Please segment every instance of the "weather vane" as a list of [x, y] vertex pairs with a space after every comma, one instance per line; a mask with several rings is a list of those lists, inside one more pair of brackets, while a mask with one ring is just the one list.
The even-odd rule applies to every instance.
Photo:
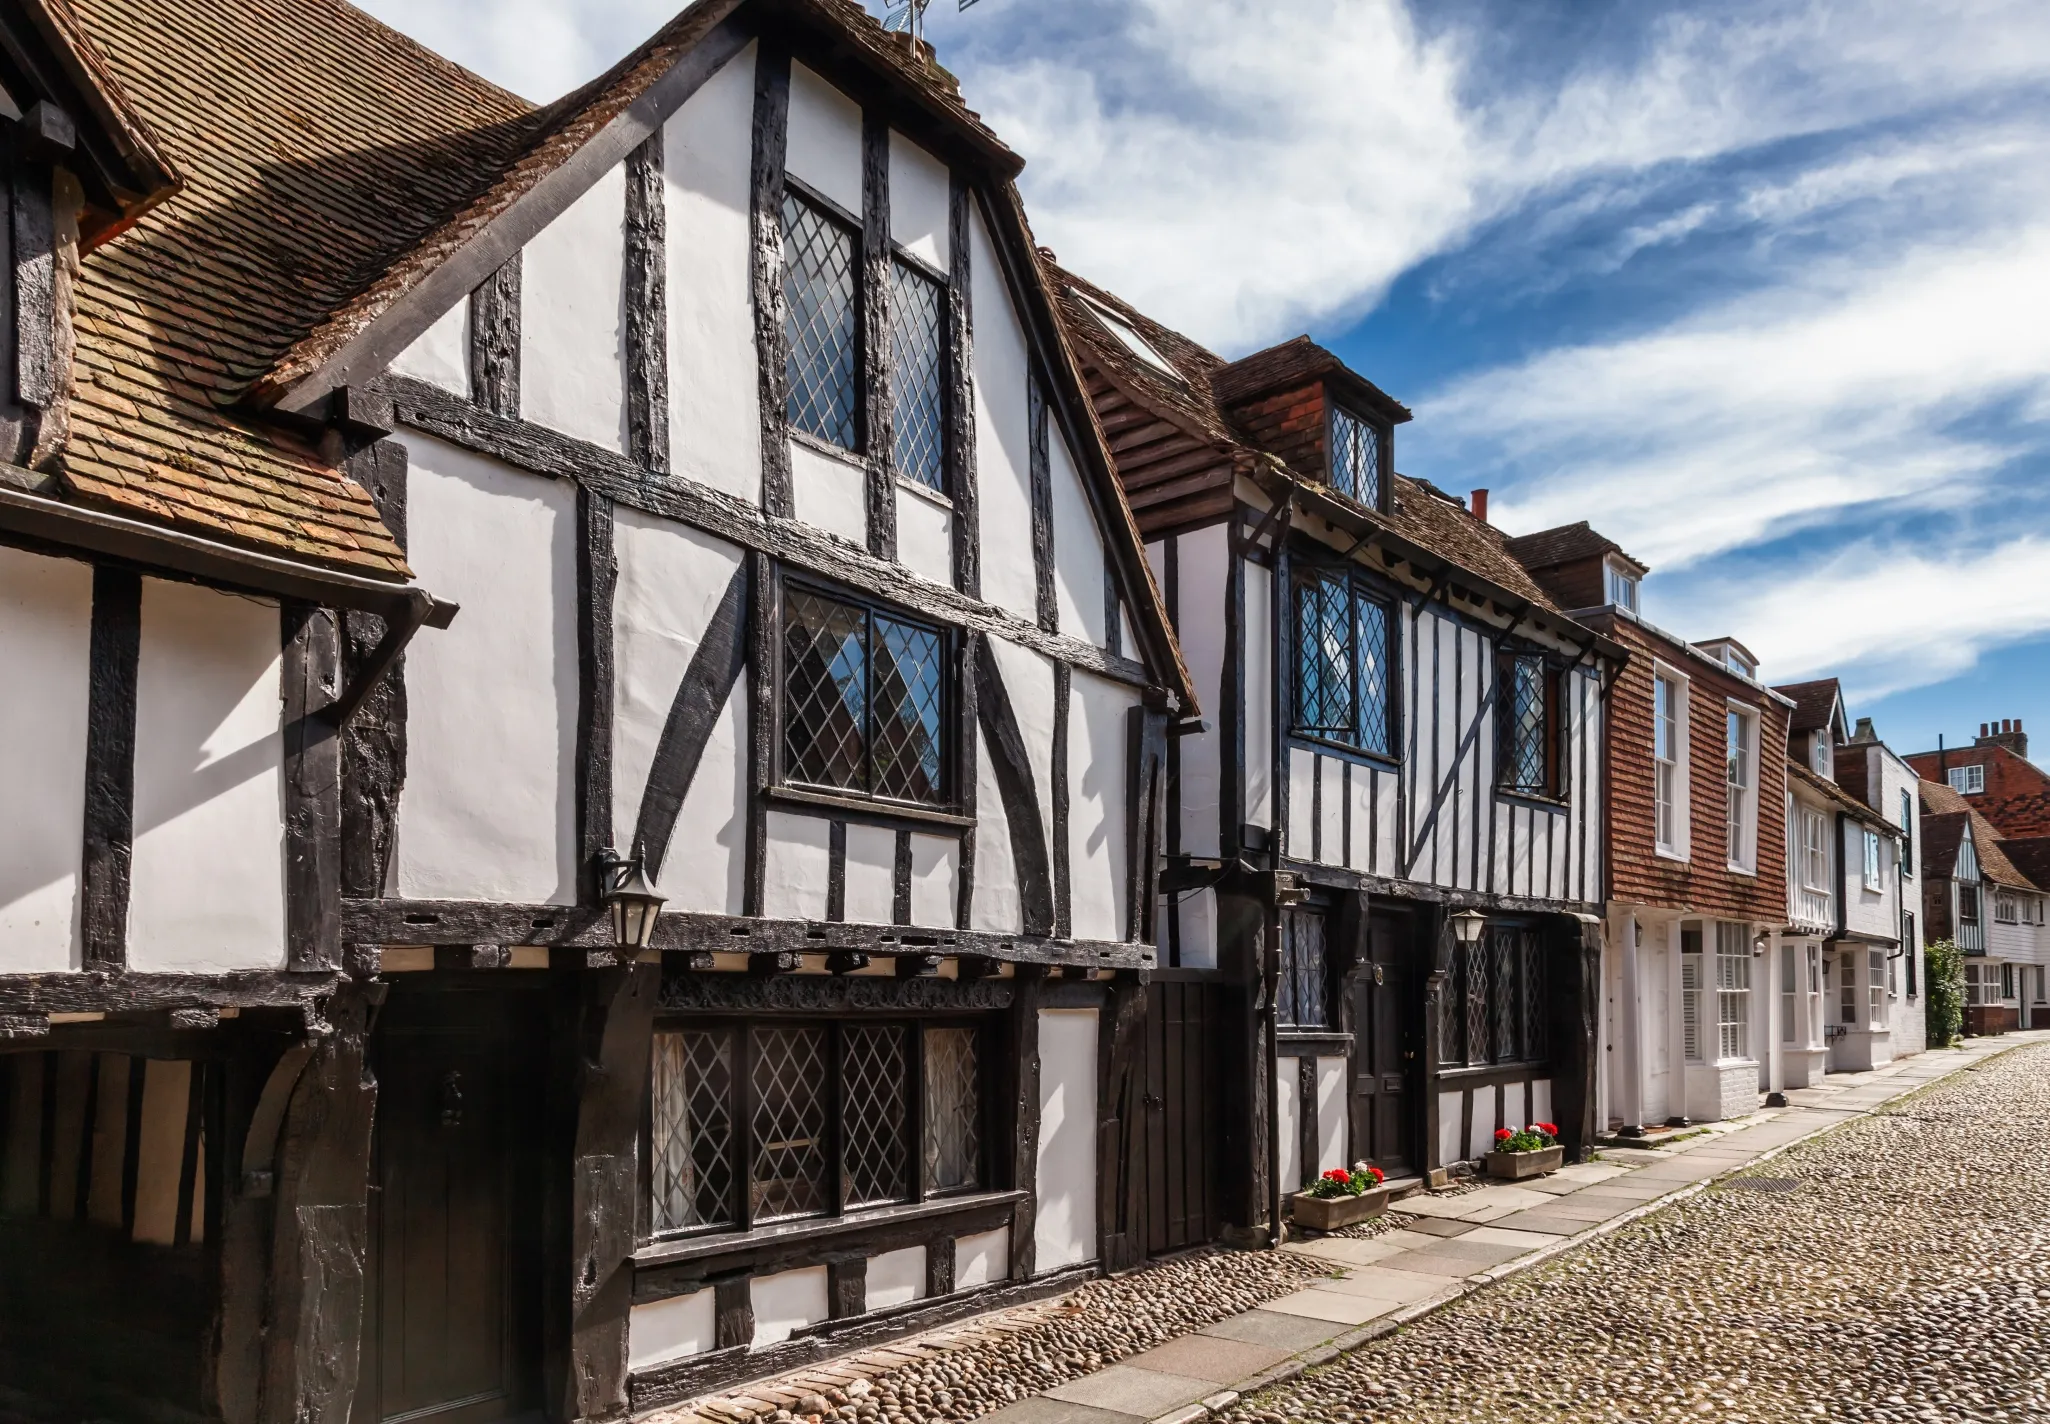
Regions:
[[[887, 30], [909, 33], [916, 41], [923, 41], [925, 13], [932, 0], [902, 0], [891, 5], [886, 15], [885, 26]], [[957, 10], [963, 11], [975, 4], [978, 0], [957, 0]]]

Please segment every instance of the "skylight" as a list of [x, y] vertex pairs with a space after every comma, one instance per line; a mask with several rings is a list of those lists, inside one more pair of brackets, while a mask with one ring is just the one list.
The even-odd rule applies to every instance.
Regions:
[[1102, 304], [1077, 293], [1092, 315], [1134, 355], [1161, 373], [1179, 382], [1182, 378], [1176, 368], [1131, 325]]

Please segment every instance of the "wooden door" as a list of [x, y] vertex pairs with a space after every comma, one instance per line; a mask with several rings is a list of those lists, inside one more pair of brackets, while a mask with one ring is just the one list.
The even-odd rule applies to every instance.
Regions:
[[418, 1420], [444, 1424], [489, 1424], [529, 1411], [539, 1402], [534, 1274], [539, 1252], [531, 1132], [515, 1126], [535, 1120], [539, 1101], [512, 1064], [507, 1005], [497, 995], [433, 994], [394, 999], [373, 1041], [379, 1092], [372, 1181], [370, 1289], [367, 1296], [363, 1374], [354, 1415], [357, 1424]]
[[1152, 1256], [1203, 1245], [1217, 1238], [1220, 1228], [1216, 1176], [1219, 1065], [1227, 1054], [1215, 1035], [1222, 1030], [1219, 989], [1215, 984], [1195, 979], [1173, 979], [1149, 983], [1146, 1023], [1146, 1119], [1147, 1255]]
[[1372, 1162], [1392, 1178], [1415, 1170], [1422, 1022], [1421, 979], [1416, 971], [1413, 926], [1409, 915], [1375, 909], [1368, 912], [1360, 964], [1352, 978], [1352, 1023], [1354, 1038], [1350, 1103], [1352, 1160]]

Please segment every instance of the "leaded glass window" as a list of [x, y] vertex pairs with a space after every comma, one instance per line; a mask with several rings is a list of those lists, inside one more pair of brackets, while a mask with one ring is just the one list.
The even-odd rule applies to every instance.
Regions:
[[733, 1034], [726, 1030], [657, 1033], [653, 1045], [653, 1118], [651, 1148], [652, 1225], [657, 1233], [733, 1222]]
[[783, 198], [785, 327], [788, 384], [787, 417], [792, 428], [850, 450], [857, 448], [859, 305], [857, 298], [857, 237], [853, 231], [793, 191]]
[[944, 376], [942, 338], [943, 294], [939, 284], [900, 259], [892, 264], [891, 313], [891, 388], [893, 412], [893, 467], [896, 474], [936, 491], [944, 490]]
[[847, 1206], [908, 1200], [910, 1193], [908, 1116], [909, 1112], [906, 1033], [900, 1026], [846, 1026], [842, 1032], [843, 1132]]
[[1277, 1023], [1284, 1026], [1319, 1029], [1332, 1027], [1325, 915], [1317, 910], [1291, 910], [1283, 922], [1283, 956], [1277, 1000]]
[[1295, 587], [1297, 666], [1295, 701], [1296, 732], [1387, 756], [1393, 744], [1389, 692], [1392, 682], [1390, 663], [1391, 615], [1387, 605], [1359, 588], [1342, 572], [1318, 572], [1300, 580]]
[[830, 1210], [828, 1130], [831, 1085], [826, 1028], [806, 1026], [778, 1026], [753, 1029], [751, 1086], [754, 1101], [750, 1216], [755, 1222], [820, 1214]]
[[1379, 430], [1342, 407], [1334, 405], [1331, 411], [1331, 487], [1367, 507], [1380, 508], [1382, 501], [1382, 451]]
[[981, 1185], [981, 1157], [979, 1059], [976, 1031], [965, 1027], [930, 1027], [924, 1031], [925, 1140], [924, 1155], [927, 1191], [937, 1193], [970, 1189]]
[[793, 783], [928, 805], [944, 801], [945, 638], [939, 631], [857, 604], [793, 585], [784, 592], [784, 776]]
[[1498, 666], [1497, 715], [1501, 730], [1498, 780], [1505, 789], [1535, 795], [1550, 795], [1554, 793], [1551, 677], [1541, 656], [1530, 654], [1504, 654]]
[[1546, 979], [1543, 940], [1537, 931], [1526, 926], [1490, 924], [1473, 944], [1457, 948], [1448, 1005], [1447, 1061], [1481, 1065], [1543, 1061], [1548, 1051]]

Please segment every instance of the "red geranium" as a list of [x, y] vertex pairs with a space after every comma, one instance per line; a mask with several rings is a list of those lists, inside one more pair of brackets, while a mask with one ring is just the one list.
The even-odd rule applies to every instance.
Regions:
[[1500, 1128], [1496, 1130], [1495, 1139], [1498, 1142], [1504, 1141], [1514, 1135], [1510, 1129], [1504, 1128]]
[[1323, 1179], [1350, 1183], [1350, 1174], [1345, 1168], [1333, 1168], [1322, 1173]]

